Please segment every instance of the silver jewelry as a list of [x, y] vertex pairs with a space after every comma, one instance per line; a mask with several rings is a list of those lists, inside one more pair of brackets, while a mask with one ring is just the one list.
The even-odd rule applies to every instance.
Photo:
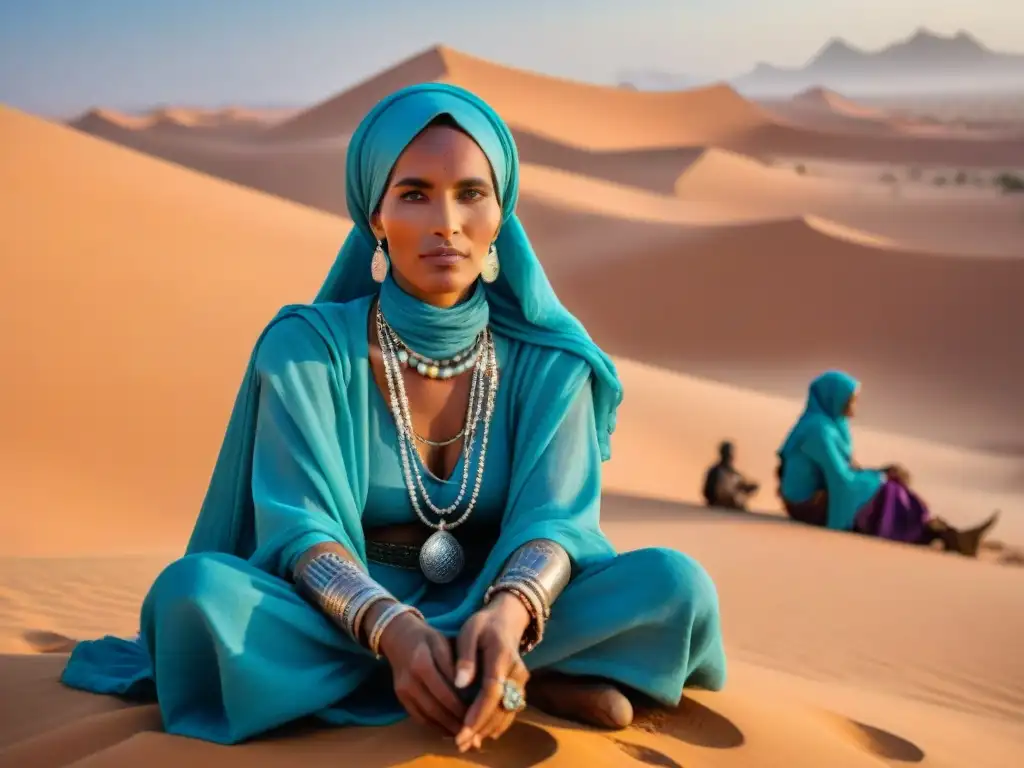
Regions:
[[394, 598], [355, 563], [333, 552], [323, 552], [314, 557], [298, 573], [297, 584], [305, 595], [319, 606], [328, 617], [356, 642], [360, 642], [362, 621], [370, 606], [382, 600]]
[[[463, 454], [465, 465], [459, 492], [453, 503], [443, 508], [434, 505], [423, 482], [421, 468], [429, 472], [414, 445], [415, 435], [398, 352], [401, 341], [377, 307], [376, 318], [378, 340], [381, 348], [393, 416], [398, 434], [399, 450], [405, 482], [412, 506], [420, 521], [435, 531], [420, 549], [420, 567], [425, 577], [435, 583], [444, 584], [453, 581], [461, 572], [465, 564], [465, 555], [460, 544], [448, 531], [462, 524], [471, 514], [477, 501], [482, 483], [490, 425], [494, 409], [498, 382], [497, 359], [489, 329], [483, 331], [473, 366], [463, 439]], [[460, 517], [450, 522], [446, 518], [458, 509], [467, 493], [476, 436], [479, 428], [482, 433], [473, 488], [465, 508]], [[422, 509], [420, 496], [424, 505], [441, 519], [437, 524], [429, 520]]]
[[374, 281], [378, 283], [383, 283], [387, 276], [389, 269], [389, 260], [382, 247], [382, 241], [378, 238], [371, 262], [371, 275]]
[[542, 640], [546, 622], [550, 617], [552, 606], [569, 582], [571, 575], [571, 561], [564, 549], [551, 540], [538, 539], [526, 543], [517, 549], [508, 560], [495, 582], [489, 587], [484, 596], [484, 603], [489, 604], [498, 592], [507, 591], [519, 598], [531, 616], [531, 625], [521, 644], [521, 652], [527, 653]]
[[539, 539], [525, 544], [515, 551], [508, 560], [496, 583], [509, 582], [525, 582], [538, 591], [545, 603], [545, 613], [549, 615], [551, 606], [567, 585], [571, 574], [571, 561], [563, 548], [551, 540]]
[[498, 592], [505, 592], [512, 595], [518, 599], [529, 615], [530, 621], [520, 640], [519, 650], [521, 655], [527, 654], [541, 642], [546, 624], [546, 618], [543, 603], [536, 593], [527, 589], [525, 585], [506, 582], [499, 585], [492, 585], [485, 594], [484, 603], [489, 604]]
[[420, 619], [425, 621], [423, 614], [417, 609], [406, 604], [396, 602], [385, 609], [381, 614], [370, 631], [368, 646], [375, 657], [380, 658], [379, 644], [384, 631], [397, 617], [406, 613], [412, 613]]
[[485, 258], [481, 274], [481, 279], [486, 283], [492, 283], [497, 280], [500, 270], [500, 265], [497, 251], [495, 243], [492, 243]]
[[439, 441], [435, 441], [420, 435], [418, 432], [414, 432], [414, 436], [417, 441], [433, 447], [445, 447], [454, 443], [461, 439], [465, 433], [465, 426], [455, 435], [447, 440]]
[[399, 362], [404, 366], [428, 378], [448, 379], [460, 375], [474, 366], [479, 353], [482, 334], [480, 334], [471, 346], [450, 358], [437, 360], [415, 352], [408, 347], [396, 334], [394, 338], [396, 345]]
[[510, 679], [505, 679], [502, 684], [501, 708], [507, 712], [519, 712], [526, 708], [526, 700], [525, 693], [522, 688], [518, 683]]
[[435, 583], [444, 584], [453, 581], [462, 571], [465, 565], [465, 552], [458, 540], [446, 529], [453, 526], [446, 526], [442, 520], [441, 525], [435, 526], [437, 530], [424, 542], [419, 551], [418, 559], [421, 570], [426, 578]]

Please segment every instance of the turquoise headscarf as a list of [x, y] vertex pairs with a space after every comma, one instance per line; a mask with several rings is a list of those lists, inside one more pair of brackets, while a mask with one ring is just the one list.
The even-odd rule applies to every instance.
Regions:
[[481, 146], [492, 167], [503, 212], [502, 223], [496, 245], [501, 267], [497, 281], [486, 286], [492, 329], [522, 342], [563, 350], [581, 357], [593, 368], [595, 413], [602, 459], [610, 459], [610, 439], [615, 427], [617, 408], [622, 399], [622, 388], [613, 361], [594, 343], [581, 323], [561, 304], [547, 278], [515, 210], [519, 194], [519, 156], [510, 128], [486, 102], [461, 87], [440, 83], [426, 83], [398, 90], [381, 101], [367, 114], [354, 133], [347, 152], [346, 191], [348, 210], [354, 224], [315, 302], [341, 302], [376, 293], [379, 287], [372, 280], [369, 265], [377, 242], [369, 221], [383, 194], [392, 169], [407, 145], [435, 119], [446, 114]]
[[852, 458], [852, 438], [848, 419], [845, 414], [847, 405], [859, 387], [859, 381], [844, 371], [832, 370], [824, 373], [815, 378], [810, 385], [805, 409], [781, 446], [778, 455], [784, 457], [799, 445], [803, 438], [810, 430], [820, 427], [824, 421], [832, 426], [837, 430], [846, 459]]

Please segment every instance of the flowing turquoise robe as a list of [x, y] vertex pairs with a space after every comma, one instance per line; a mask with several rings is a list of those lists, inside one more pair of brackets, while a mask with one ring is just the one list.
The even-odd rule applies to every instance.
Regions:
[[827, 490], [828, 498], [827, 528], [840, 530], [852, 530], [857, 512], [877, 494], [884, 481], [884, 474], [877, 470], [852, 467], [853, 451], [852, 438], [845, 410], [860, 384], [855, 378], [841, 371], [829, 371], [814, 379], [810, 386], [805, 410], [788, 435], [779, 451], [783, 466], [780, 491], [784, 499], [794, 503], [807, 502], [819, 491]]
[[[363, 525], [412, 521], [411, 512], [378, 504], [372, 521], [363, 516], [373, 477], [378, 496], [401, 481], [395, 460], [370, 464], [369, 456], [395, 450], [380, 426], [389, 415], [370, 372], [366, 334], [370, 299], [286, 309], [263, 336], [253, 358], [258, 391], [251, 481], [252, 529], [241, 538], [253, 541], [251, 551], [192, 553], [170, 564], [157, 578], [143, 603], [139, 641], [109, 637], [77, 646], [62, 680], [84, 690], [158, 699], [167, 732], [233, 744], [302, 716], [315, 715], [332, 724], [388, 724], [405, 716], [392, 692], [386, 663], [375, 660], [299, 595], [287, 577], [301, 552], [316, 543], [335, 540], [365, 562]], [[502, 383], [481, 500], [491, 500], [474, 513], [500, 520], [501, 536], [482, 570], [443, 587], [428, 584], [419, 573], [369, 563], [370, 574], [398, 597], [423, 609], [431, 625], [452, 638], [481, 603], [483, 594], [509, 555], [529, 539], [548, 538], [564, 546], [574, 562], [574, 577], [554, 607], [544, 641], [524, 659], [530, 668], [610, 678], [668, 705], [677, 704], [686, 685], [718, 690], [725, 682], [725, 663], [716, 590], [706, 572], [690, 557], [657, 547], [617, 555], [599, 527], [601, 453], [596, 436], [589, 367], [575, 356], [498, 336]], [[565, 397], [572, 403], [565, 411], [546, 408], [545, 404]], [[430, 479], [439, 504], [449, 503], [437, 481]]]
[[[86, 690], [158, 701], [167, 732], [223, 743], [236, 743], [308, 714], [335, 724], [388, 724], [405, 716], [392, 691], [388, 666], [357, 646], [298, 593], [288, 577], [301, 552], [318, 542], [337, 541], [365, 564], [364, 527], [413, 519], [406, 500], [398, 504], [399, 474], [369, 365], [367, 335], [370, 302], [377, 289], [368, 272], [375, 241], [368, 221], [396, 159], [417, 133], [439, 115], [448, 114], [477, 141], [491, 162], [504, 212], [497, 244], [502, 272], [486, 293], [501, 368], [496, 437], [488, 449], [478, 518], [499, 523], [501, 535], [481, 570], [444, 586], [428, 585], [419, 573], [368, 563], [369, 573], [397, 597], [421, 608], [431, 625], [451, 638], [481, 605], [483, 594], [511, 553], [531, 539], [548, 538], [564, 547], [574, 562], [573, 578], [554, 607], [543, 642], [525, 658], [528, 667], [609, 678], [669, 705], [677, 704], [686, 684], [716, 690], [725, 683], [725, 662], [716, 589], [703, 568], [673, 549], [646, 549], [617, 555], [599, 526], [601, 464], [608, 456], [622, 390], [613, 364], [557, 299], [517, 217], [518, 155], [508, 127], [484, 101], [453, 85], [430, 83], [399, 90], [372, 108], [348, 145], [347, 200], [354, 224], [314, 304], [285, 307], [269, 325], [255, 345], [186, 554], [161, 572], [143, 602], [138, 639], [107, 637], [77, 645], [61, 678], [66, 685]], [[442, 506], [454, 491], [442, 482], [430, 491]]]

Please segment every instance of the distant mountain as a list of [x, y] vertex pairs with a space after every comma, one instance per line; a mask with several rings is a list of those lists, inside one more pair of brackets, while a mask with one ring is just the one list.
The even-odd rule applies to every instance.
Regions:
[[892, 93], [939, 93], [948, 91], [1024, 89], [1024, 55], [994, 52], [964, 30], [948, 38], [922, 28], [909, 37], [874, 52], [862, 50], [839, 38], [832, 39], [802, 68], [785, 68], [761, 62], [750, 72], [731, 81], [732, 86], [750, 96], [789, 96], [813, 87], [824, 87], [850, 94], [882, 95]]

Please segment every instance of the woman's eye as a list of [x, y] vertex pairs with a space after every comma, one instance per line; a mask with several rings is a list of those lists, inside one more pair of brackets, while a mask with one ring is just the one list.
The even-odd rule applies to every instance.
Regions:
[[462, 199], [471, 200], [475, 200], [483, 197], [483, 194], [479, 190], [473, 189], [467, 189], [462, 191], [461, 195]]
[[403, 193], [399, 198], [403, 200], [413, 201], [417, 201], [425, 198], [422, 192], [416, 191], [414, 190]]

